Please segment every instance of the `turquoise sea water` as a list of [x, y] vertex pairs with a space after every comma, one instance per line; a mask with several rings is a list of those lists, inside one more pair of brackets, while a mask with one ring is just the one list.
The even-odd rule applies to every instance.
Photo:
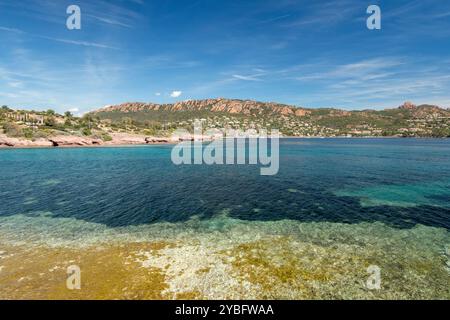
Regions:
[[242, 165], [173, 165], [170, 158], [171, 145], [108, 148], [36, 149], [0, 150], [0, 217], [19, 215], [32, 216], [46, 215], [52, 218], [69, 218], [115, 227], [149, 224], [160, 222], [183, 222], [195, 218], [207, 220], [226, 211], [229, 218], [251, 221], [274, 221], [286, 219], [308, 222], [337, 222], [341, 223], [378, 222], [397, 228], [411, 228], [418, 224], [450, 229], [450, 140], [400, 139], [283, 139], [280, 148], [280, 170], [276, 176], [260, 176], [258, 166]]
[[[73, 293], [59, 288], [65, 284], [67, 266], [74, 263], [81, 265], [87, 289], [79, 293], [78, 298], [169, 298], [192, 297], [214, 299], [328, 299], [332, 298], [345, 299], [450, 299], [450, 140], [416, 139], [281, 139], [280, 144], [280, 166], [277, 176], [260, 176], [260, 166], [240, 165], [173, 165], [170, 157], [172, 145], [94, 148], [0, 149], [0, 298], [74, 298]], [[372, 265], [379, 266], [383, 280], [380, 291], [366, 288], [367, 268]]]

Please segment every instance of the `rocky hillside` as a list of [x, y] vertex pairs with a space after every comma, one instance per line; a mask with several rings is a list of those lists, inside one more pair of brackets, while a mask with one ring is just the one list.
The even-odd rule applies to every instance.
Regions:
[[166, 130], [183, 127], [187, 128], [192, 127], [193, 119], [203, 119], [205, 126], [219, 128], [229, 127], [244, 129], [249, 127], [276, 128], [286, 135], [299, 136], [415, 136], [426, 137], [431, 136], [442, 137], [450, 136], [450, 110], [431, 105], [421, 105], [417, 106], [410, 102], [403, 103], [400, 107], [378, 111], [373, 110], [349, 111], [329, 108], [325, 109], [310, 109], [275, 103], [266, 103], [248, 100], [226, 99], [192, 100], [170, 104], [136, 103], [126, 103], [119, 105], [106, 107], [93, 112], [94, 116], [117, 125], [124, 123], [138, 127], [150, 127], [154, 129], [162, 128]]
[[115, 106], [109, 106], [94, 112], [96, 114], [100, 114], [110, 112], [116, 112], [129, 113], [155, 111], [177, 112], [181, 111], [190, 112], [213, 112], [235, 114], [258, 116], [267, 115], [290, 115], [303, 116], [311, 112], [308, 110], [287, 105], [269, 102], [265, 103], [248, 100], [236, 100], [219, 98], [217, 99], [195, 100], [190, 100], [179, 102], [172, 104], [164, 104], [142, 103], [137, 102], [133, 103], [126, 103]]

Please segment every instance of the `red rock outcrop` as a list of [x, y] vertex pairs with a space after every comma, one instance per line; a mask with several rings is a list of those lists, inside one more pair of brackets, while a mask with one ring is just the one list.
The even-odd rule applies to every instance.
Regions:
[[398, 108], [403, 109], [412, 110], [416, 108], [416, 105], [415, 105], [411, 102], [408, 101], [406, 102]]
[[24, 148], [31, 147], [48, 147], [52, 146], [52, 144], [49, 140], [45, 139], [30, 140], [11, 137], [7, 137], [7, 136], [2, 134], [1, 136], [0, 134], [0, 147], [20, 147]]
[[100, 139], [95, 139], [86, 137], [70, 136], [56, 136], [48, 139], [52, 144], [54, 146], [83, 146], [102, 145], [103, 143], [104, 142]]
[[42, 138], [36, 140], [32, 140], [9, 137], [3, 134], [0, 134], [0, 148], [8, 148], [15, 147], [19, 148], [38, 147], [79, 147], [90, 146], [113, 145], [126, 145], [149, 144], [160, 144], [173, 142], [169, 138], [159, 137], [150, 137], [142, 135], [123, 133], [111, 133], [112, 140], [105, 142], [102, 140], [88, 137], [72, 136], [67, 136], [63, 135], [50, 137], [47, 139]]
[[172, 104], [159, 104], [135, 102], [106, 107], [93, 112], [93, 113], [106, 112], [114, 112], [114, 111], [127, 113], [131, 112], [157, 110], [170, 111], [207, 111], [249, 115], [252, 114], [257, 115], [263, 113], [287, 115], [295, 115], [301, 117], [311, 113], [309, 110], [292, 106], [269, 102], [271, 103], [266, 103], [247, 100], [228, 99], [218, 98], [216, 99], [194, 100], [190, 100], [179, 102]]

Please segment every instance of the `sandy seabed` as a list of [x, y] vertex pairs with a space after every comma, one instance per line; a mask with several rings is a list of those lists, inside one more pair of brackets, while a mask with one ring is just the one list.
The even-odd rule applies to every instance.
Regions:
[[[411, 229], [392, 228], [380, 223], [345, 224], [324, 222], [308, 223], [286, 220], [281, 221], [251, 222], [229, 218], [225, 213], [209, 220], [195, 218], [181, 223], [163, 223], [115, 228], [68, 218], [53, 218], [49, 212], [34, 216], [17, 215], [0, 218], [0, 299], [450, 299], [450, 238], [447, 230], [419, 225]], [[69, 290], [66, 285], [67, 269], [72, 264], [81, 268], [81, 290]], [[381, 269], [381, 290], [368, 290], [366, 283], [370, 275], [366, 269], [373, 264]]]

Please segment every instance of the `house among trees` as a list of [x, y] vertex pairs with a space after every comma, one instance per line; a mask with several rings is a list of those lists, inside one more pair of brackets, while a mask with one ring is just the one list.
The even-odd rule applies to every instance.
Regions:
[[26, 123], [30, 123], [36, 125], [44, 125], [44, 120], [45, 120], [43, 115], [39, 115], [28, 113], [27, 113], [8, 112], [5, 117], [7, 117], [18, 122], [20, 121]]

